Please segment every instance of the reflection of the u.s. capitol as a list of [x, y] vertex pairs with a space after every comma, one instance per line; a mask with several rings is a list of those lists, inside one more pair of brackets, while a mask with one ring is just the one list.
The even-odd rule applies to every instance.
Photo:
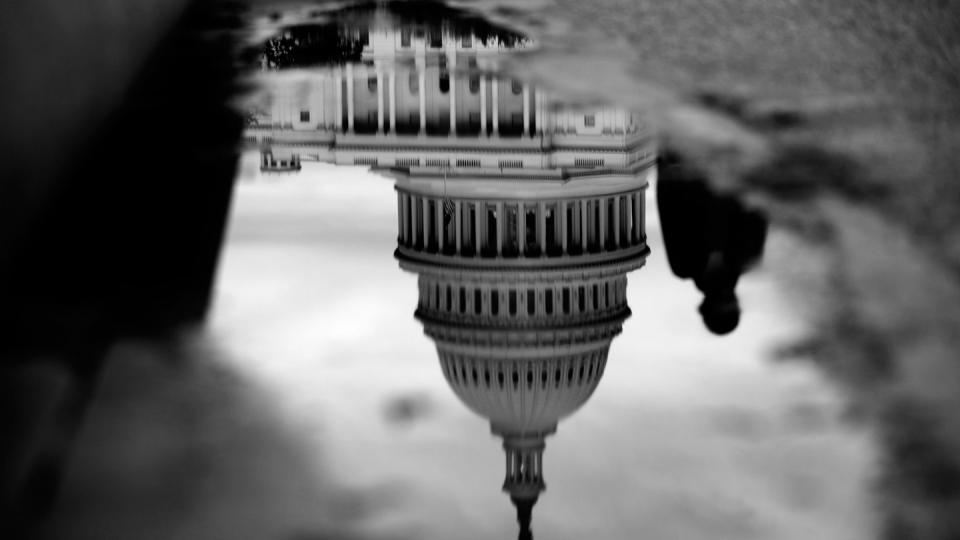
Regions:
[[304, 159], [369, 166], [396, 179], [398, 244], [395, 254], [402, 268], [419, 276], [419, 303], [416, 316], [437, 348], [444, 377], [457, 396], [474, 412], [490, 420], [492, 433], [502, 438], [507, 461], [503, 488], [516, 506], [521, 538], [530, 538], [531, 510], [544, 488], [543, 457], [546, 437], [555, 432], [559, 420], [575, 412], [590, 397], [603, 375], [609, 347], [630, 312], [626, 300], [626, 273], [642, 266], [648, 253], [644, 226], [645, 191], [653, 168], [654, 148], [637, 115], [609, 107], [575, 108], [555, 104], [536, 88], [491, 74], [498, 57], [530, 43], [470, 33], [390, 26], [381, 19], [364, 32], [347, 33], [362, 41], [362, 62], [312, 71], [309, 79], [274, 88], [274, 100], [247, 135], [261, 144], [261, 168], [266, 171], [297, 170]]

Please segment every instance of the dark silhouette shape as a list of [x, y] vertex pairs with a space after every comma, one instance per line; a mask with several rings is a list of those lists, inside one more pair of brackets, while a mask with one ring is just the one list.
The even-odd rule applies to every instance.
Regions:
[[532, 510], [537, 501], [537, 497], [531, 498], [525, 498], [511, 497], [512, 502], [516, 508], [517, 512], [517, 520], [520, 526], [518, 540], [533, 540], [533, 536], [530, 527], [532, 516]]
[[737, 327], [740, 317], [740, 307], [735, 291], [740, 275], [761, 258], [767, 230], [767, 219], [759, 211], [746, 207], [733, 196], [714, 193], [708, 186], [704, 174], [673, 153], [667, 150], [658, 160], [658, 173], [657, 200], [666, 252], [672, 272], [681, 279], [692, 279], [697, 287], [704, 295], [699, 311], [708, 330], [717, 335], [729, 334]]
[[[201, 321], [208, 307], [237, 167], [243, 119], [229, 103], [240, 91], [236, 55], [243, 6], [229, 2], [202, 2], [190, 7], [143, 65], [125, 95], [101, 125], [91, 127], [85, 141], [75, 140], [76, 151], [66, 152], [63, 177], [57, 177], [38, 211], [29, 217], [25, 236], [12, 243], [0, 242], [0, 360], [5, 370], [0, 399], [4, 427], [0, 441], [0, 489], [6, 497], [0, 501], [0, 538], [26, 538], [54, 506], [72, 442], [90, 402], [104, 357], [112, 342], [132, 336], [161, 336]], [[39, 393], [31, 384], [31, 368], [37, 365], [67, 381], [64, 392], [42, 378]], [[35, 179], [28, 175], [17, 179], [25, 186]], [[174, 118], [189, 118], [189, 125], [168, 121]]]

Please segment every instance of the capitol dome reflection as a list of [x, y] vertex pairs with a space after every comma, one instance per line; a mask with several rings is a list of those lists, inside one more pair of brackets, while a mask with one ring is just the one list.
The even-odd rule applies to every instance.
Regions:
[[532, 508], [546, 487], [544, 465], [545, 440], [556, 431], [560, 421], [582, 407], [597, 388], [605, 370], [609, 348], [630, 313], [626, 298], [627, 273], [642, 266], [649, 252], [645, 235], [646, 191], [655, 166], [655, 146], [639, 115], [611, 107], [566, 106], [536, 87], [496, 75], [498, 57], [536, 45], [517, 36], [476, 35], [466, 31], [393, 25], [382, 12], [366, 29], [344, 28], [338, 31], [360, 44], [360, 61], [312, 70], [307, 80], [287, 81], [272, 90], [272, 101], [256, 115], [247, 137], [261, 147], [263, 171], [298, 171], [302, 161], [318, 160], [347, 165], [366, 165], [394, 179], [397, 196], [397, 259], [401, 268], [418, 276], [419, 302], [415, 315], [436, 345], [441, 369], [451, 389], [470, 410], [489, 421], [492, 433], [503, 441], [506, 468], [502, 487], [516, 507], [521, 538], [531, 538]]

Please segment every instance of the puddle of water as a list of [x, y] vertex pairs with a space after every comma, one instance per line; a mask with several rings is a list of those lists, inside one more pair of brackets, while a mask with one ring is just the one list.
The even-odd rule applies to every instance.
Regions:
[[[76, 471], [66, 484], [65, 498], [84, 509], [55, 518], [50, 535], [73, 528], [76, 537], [93, 537], [106, 521], [103, 502], [144, 493], [126, 508], [151, 507], [145, 518], [128, 515], [113, 526], [120, 532], [159, 523], [158, 537], [414, 538], [564, 537], [619, 538], [867, 538], [875, 537], [869, 493], [874, 457], [869, 433], [840, 422], [846, 404], [837, 390], [808, 364], [773, 362], [774, 350], [811, 332], [775, 277], [757, 259], [789, 260], [795, 247], [787, 232], [763, 224], [758, 247], [740, 241], [752, 214], [741, 203], [701, 190], [678, 191], [670, 182], [696, 184], [655, 168], [658, 148], [646, 114], [586, 100], [571, 102], [526, 78], [516, 59], [542, 45], [479, 19], [445, 19], [418, 11], [369, 6], [342, 13], [299, 7], [253, 16], [249, 35], [268, 39], [250, 72], [257, 89], [245, 101], [245, 144], [208, 327], [184, 345], [184, 357], [205, 359], [199, 383], [184, 392], [155, 391], [139, 411], [117, 407], [132, 395], [93, 408], [91, 427], [78, 443]], [[153, 423], [171, 401], [183, 405], [177, 421], [143, 429], [139, 441], [109, 441], [109, 424]], [[706, 330], [704, 319], [729, 318], [736, 304], [743, 310], [735, 330], [721, 338]], [[79, 506], [84, 483], [99, 476], [110, 479], [103, 493]], [[136, 344], [113, 355], [138, 358], [164, 353]], [[113, 387], [141, 368], [114, 367]], [[130, 460], [92, 469], [104, 455], [128, 456]], [[183, 448], [149, 448], [174, 436]], [[705, 307], [703, 290], [724, 302]], [[191, 370], [163, 377], [197, 379]], [[691, 208], [666, 202], [679, 195]]]

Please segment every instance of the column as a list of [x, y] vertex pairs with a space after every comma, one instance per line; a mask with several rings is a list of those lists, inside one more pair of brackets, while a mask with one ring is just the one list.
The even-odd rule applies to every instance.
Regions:
[[343, 126], [343, 112], [342, 108], [343, 104], [343, 99], [342, 76], [338, 69], [335, 78], [335, 94], [336, 100], [335, 109], [336, 111], [335, 126], [338, 132], [342, 132]]
[[546, 131], [543, 124], [542, 103], [542, 91], [538, 89], [534, 89], [534, 110], [536, 127], [536, 131], [540, 133], [545, 133]]
[[600, 249], [600, 251], [606, 251], [606, 236], [607, 232], [606, 227], [606, 198], [601, 198], [599, 201], [599, 229], [598, 234]]
[[456, 134], [456, 77], [454, 72], [449, 74], [450, 80], [449, 95], [450, 107], [450, 134]]
[[383, 73], [378, 71], [376, 74], [377, 82], [377, 101], [378, 123], [378, 133], [382, 134], [384, 131], [384, 106], [383, 77]]
[[641, 238], [644, 238], [645, 234], [644, 228], [645, 224], [645, 219], [646, 211], [645, 206], [646, 202], [645, 196], [645, 192], [641, 191], [637, 196], [639, 201], [640, 214], [639, 225], [639, 229]]
[[426, 116], [425, 89], [426, 81], [424, 68], [421, 68], [418, 74], [419, 77], [418, 82], [419, 110], [420, 130], [421, 135], [426, 135]]
[[404, 215], [403, 208], [403, 194], [398, 191], [397, 194], [397, 200], [398, 206], [397, 210], [398, 222], [398, 243], [402, 245], [403, 241], [403, 235], [404, 231], [403, 222]]
[[475, 210], [474, 230], [475, 244], [475, 257], [479, 257], [481, 252], [481, 206], [480, 201], [474, 201], [473, 203]]
[[396, 96], [396, 71], [391, 70], [389, 77], [389, 107], [390, 131], [395, 134], [397, 133]]
[[422, 225], [423, 229], [422, 242], [422, 251], [426, 252], [429, 246], [429, 235], [430, 231], [429, 226], [429, 201], [427, 197], [421, 197], [422, 205]]
[[498, 257], [502, 256], [502, 252], [504, 232], [504, 203], [501, 201], [496, 203], [496, 232], [497, 236], [496, 243], [497, 255]]
[[481, 135], [487, 135], [487, 123], [486, 98], [487, 76], [482, 76], [480, 82], [480, 107]]
[[518, 257], [523, 257], [525, 252], [526, 244], [525, 210], [524, 203], [521, 201], [517, 203], [517, 219], [516, 228]]
[[624, 207], [623, 214], [623, 235], [625, 235], [626, 248], [633, 244], [633, 233], [635, 220], [634, 213], [634, 203], [633, 194], [631, 193], [623, 196], [623, 203]]
[[643, 215], [641, 206], [643, 191], [632, 194], [632, 199], [634, 210], [634, 225], [633, 238], [635, 243], [639, 243], [642, 239]]
[[614, 232], [613, 230], [614, 244], [618, 250], [620, 246], [621, 229], [620, 214], [620, 195], [613, 198], [614, 203], [613, 206], [613, 210]]
[[522, 89], [523, 109], [523, 136], [529, 136], [530, 132], [530, 85], [524, 84]]
[[403, 209], [404, 213], [403, 228], [404, 245], [409, 247], [411, 236], [411, 202], [408, 194], [405, 193], [402, 195], [403, 199]]
[[492, 125], [492, 132], [494, 135], [498, 135], [499, 125], [499, 109], [498, 98], [499, 94], [498, 87], [498, 81], [495, 77], [492, 81], [491, 93]]
[[546, 212], [545, 203], [541, 201], [538, 205], [538, 239], [540, 247], [541, 256], [546, 256]]
[[442, 199], [438, 199], [436, 206], [436, 212], [435, 210], [436, 218], [437, 244], [438, 253], [442, 253], [444, 248], [445, 239], [444, 228], [444, 202]]
[[579, 201], [580, 211], [580, 234], [581, 248], [582, 252], [586, 252], [588, 247], [587, 242], [588, 237], [587, 230], [588, 221], [587, 216], [587, 200], [584, 199]]
[[462, 205], [461, 201], [456, 201], [455, 206], [455, 216], [456, 224], [455, 222], [456, 245], [456, 254], [460, 255], [462, 251]]
[[567, 254], [568, 241], [567, 234], [567, 202], [562, 200], [559, 204], [560, 218], [561, 238], [562, 252], [563, 256]]
[[354, 129], [354, 85], [353, 68], [352, 64], [347, 64], [346, 68], [347, 72], [347, 110], [348, 132], [352, 133]]

